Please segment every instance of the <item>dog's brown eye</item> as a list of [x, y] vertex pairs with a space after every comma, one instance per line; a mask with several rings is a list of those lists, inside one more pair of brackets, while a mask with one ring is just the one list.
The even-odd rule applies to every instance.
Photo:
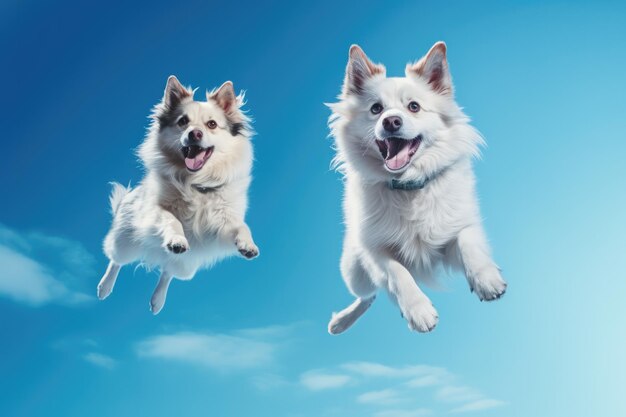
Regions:
[[408, 106], [408, 109], [412, 112], [416, 113], [417, 112], [420, 110], [420, 106], [417, 102], [413, 101], [411, 101]]
[[211, 129], [215, 129], [217, 127], [217, 123], [213, 120], [209, 120], [211, 121], [207, 122], [207, 126]]
[[378, 114], [382, 112], [383, 108], [383, 106], [379, 103], [375, 103], [371, 106], [370, 110], [372, 114]]
[[183, 127], [187, 125], [189, 121], [188, 117], [187, 116], [183, 116], [177, 121], [178, 126]]

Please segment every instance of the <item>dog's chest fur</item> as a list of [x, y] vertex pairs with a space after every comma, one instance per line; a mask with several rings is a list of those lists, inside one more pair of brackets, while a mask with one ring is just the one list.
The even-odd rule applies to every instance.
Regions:
[[201, 192], [191, 187], [187, 187], [181, 193], [181, 189], [170, 195], [162, 197], [162, 206], [174, 214], [174, 215], [182, 224], [188, 239], [198, 241], [204, 241], [217, 237], [229, 220], [243, 217], [246, 206], [246, 197], [233, 191], [229, 185], [226, 185], [207, 192]]
[[462, 228], [476, 219], [477, 213], [472, 202], [474, 180], [471, 171], [462, 165], [434, 179], [424, 189], [408, 191], [391, 189], [385, 182], [366, 186], [357, 179], [348, 178], [346, 185], [345, 215], [349, 233], [355, 231], [355, 236], [364, 248], [388, 253], [408, 266], [422, 270], [431, 270], [444, 255], [447, 245], [451, 242]]

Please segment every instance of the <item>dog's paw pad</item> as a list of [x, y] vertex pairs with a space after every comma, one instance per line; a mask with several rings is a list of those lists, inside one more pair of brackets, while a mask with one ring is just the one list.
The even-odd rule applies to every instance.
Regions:
[[181, 237], [177, 237], [173, 239], [166, 243], [166, 249], [175, 254], [181, 254], [185, 252], [189, 249], [189, 245], [185, 238]]
[[236, 241], [236, 246], [240, 254], [245, 258], [249, 260], [254, 258], [259, 255], [259, 250], [257, 246], [252, 242]]
[[255, 249], [239, 249], [239, 253], [247, 259], [252, 259], [258, 256], [260, 254], [259, 253], [258, 249], [254, 248]]
[[424, 333], [432, 331], [437, 324], [439, 318], [437, 312], [430, 302], [429, 300], [421, 300], [412, 304], [402, 312], [402, 316], [407, 320], [409, 328], [412, 330]]
[[481, 301], [493, 301], [499, 299], [505, 294], [507, 287], [507, 283], [502, 278], [498, 269], [494, 268], [478, 274], [472, 283], [471, 291], [476, 293], [480, 300]]
[[170, 251], [176, 254], [180, 254], [186, 252], [188, 248], [185, 246], [181, 244], [175, 243], [177, 244], [168, 244], [167, 247]]

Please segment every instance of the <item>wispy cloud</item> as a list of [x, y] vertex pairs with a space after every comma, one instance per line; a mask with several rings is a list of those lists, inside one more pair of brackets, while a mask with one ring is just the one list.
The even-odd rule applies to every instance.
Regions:
[[358, 374], [371, 377], [395, 377], [406, 376], [407, 374], [411, 375], [413, 373], [405, 368], [396, 368], [373, 362], [350, 362], [339, 366], [343, 369]]
[[444, 386], [437, 391], [436, 396], [440, 401], [449, 402], [459, 402], [470, 401], [475, 400], [481, 397], [481, 394], [476, 390], [470, 387], [465, 386], [461, 386], [447, 385], [449, 386]]
[[491, 399], [483, 399], [471, 402], [464, 405], [451, 410], [451, 412], [456, 413], [474, 411], [479, 411], [493, 408], [502, 406], [506, 404], [505, 402], [499, 400]]
[[447, 412], [457, 413], [482, 410], [504, 405], [503, 401], [490, 398], [484, 395], [478, 389], [458, 383], [460, 378], [445, 368], [422, 364], [396, 367], [374, 362], [355, 362], [342, 363], [336, 367], [322, 370], [312, 370], [301, 375], [301, 383], [313, 390], [333, 389], [343, 389], [359, 387], [370, 388], [355, 395], [355, 402], [363, 407], [373, 408], [373, 417], [409, 417], [430, 415], [437, 409], [443, 408]]
[[190, 332], [181, 332], [177, 333], [157, 335], [146, 339], [137, 344], [136, 351], [139, 357], [164, 359], [192, 364], [219, 371], [233, 371], [263, 367], [269, 364], [273, 361], [276, 345], [270, 342], [245, 337], [226, 334]]
[[272, 338], [270, 339], [284, 338], [291, 334], [295, 329], [307, 323], [305, 322], [294, 322], [296, 323], [281, 325], [272, 325], [261, 327], [241, 329], [233, 332], [234, 335], [250, 338], [259, 339], [265, 339]]
[[505, 402], [487, 397], [479, 391], [471, 387], [466, 386], [446, 385], [436, 391], [435, 398], [442, 402], [453, 403], [463, 403], [463, 405], [453, 408], [451, 412], [455, 413], [475, 411], [479, 411], [501, 406], [506, 404]]
[[339, 373], [329, 373], [319, 370], [314, 370], [303, 373], [300, 377], [301, 384], [310, 390], [316, 391], [321, 390], [334, 389], [342, 387], [346, 385], [351, 381], [351, 377], [347, 375]]
[[117, 361], [109, 356], [99, 353], [95, 352], [91, 352], [84, 355], [83, 358], [86, 361], [98, 367], [104, 368], [109, 370], [115, 368], [117, 365]]
[[402, 401], [401, 394], [396, 390], [390, 388], [381, 390], [365, 392], [357, 397], [357, 402], [367, 404], [373, 404], [384, 405], [395, 404]]
[[3, 269], [0, 279], [0, 296], [5, 296], [17, 302], [36, 307], [51, 303], [67, 305], [80, 305], [94, 298], [72, 288], [83, 286], [88, 278], [93, 278], [94, 272], [95, 258], [85, 250], [81, 244], [69, 239], [34, 232], [20, 233], [0, 224], [0, 263]]
[[426, 365], [418, 365], [399, 367], [393, 367], [384, 365], [379, 363], [369, 362], [351, 362], [341, 365], [342, 369], [367, 377], [382, 378], [413, 378], [414, 384], [419, 384], [416, 381], [420, 378], [428, 378], [432, 381], [442, 381], [449, 376], [448, 372], [444, 368]]
[[416, 417], [429, 416], [433, 414], [432, 410], [424, 408], [419, 408], [417, 409], [410, 409], [406, 410], [400, 409], [394, 409], [379, 411], [374, 413], [374, 417]]
[[420, 388], [438, 385], [440, 385], [451, 379], [451, 376], [445, 370], [441, 370], [441, 372], [433, 372], [417, 377], [413, 378], [406, 382], [406, 385], [413, 388]]

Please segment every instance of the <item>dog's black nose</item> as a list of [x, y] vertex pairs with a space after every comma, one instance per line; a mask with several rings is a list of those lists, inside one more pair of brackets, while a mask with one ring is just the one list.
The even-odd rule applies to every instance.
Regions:
[[191, 131], [190, 131], [188, 135], [188, 138], [190, 142], [198, 142], [202, 139], [203, 135], [202, 131], [198, 130], [199, 129], [195, 129]]
[[383, 128], [387, 131], [391, 133], [397, 132], [402, 126], [403, 123], [401, 118], [398, 116], [390, 116], [383, 119]]

